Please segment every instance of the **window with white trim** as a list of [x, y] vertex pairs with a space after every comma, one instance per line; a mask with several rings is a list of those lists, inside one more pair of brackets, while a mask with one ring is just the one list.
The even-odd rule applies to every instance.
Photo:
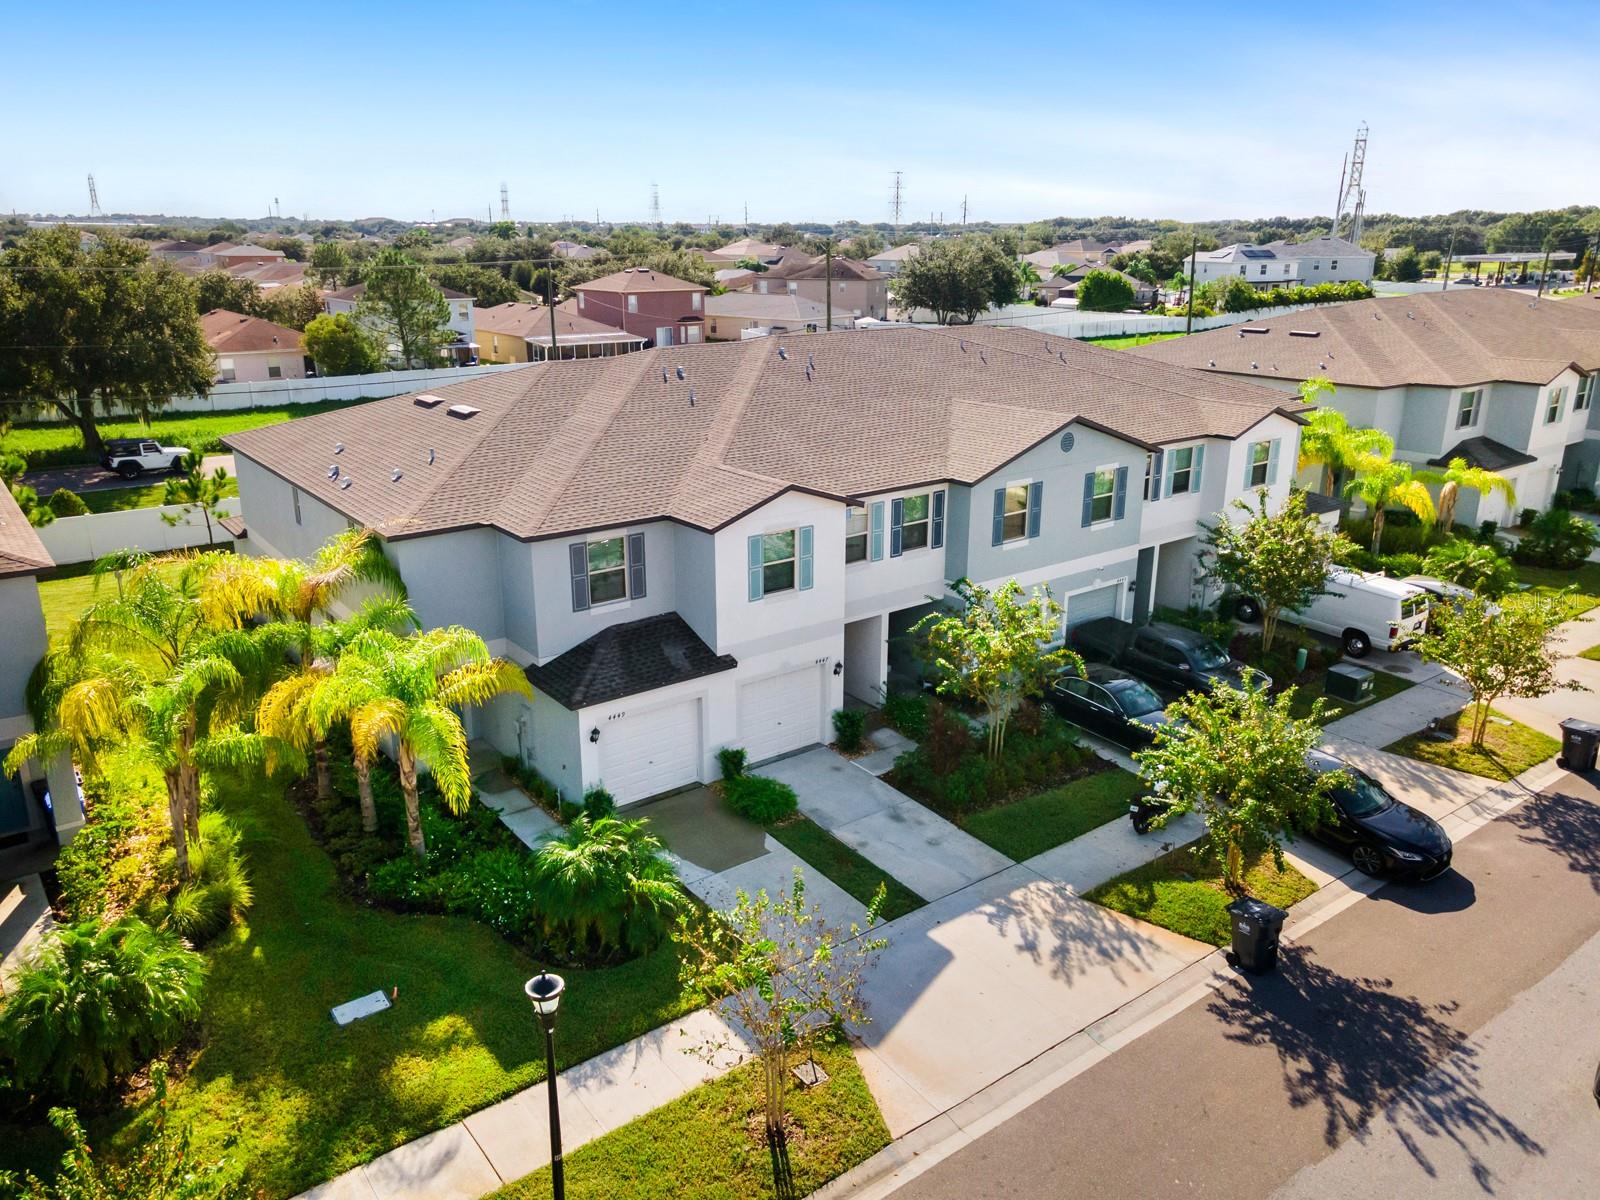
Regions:
[[1027, 525], [1029, 501], [1029, 484], [1007, 486], [1005, 491], [1002, 521], [1002, 543], [1025, 540], [1027, 536]]
[[611, 538], [587, 543], [588, 582], [590, 605], [594, 606], [627, 598], [627, 563], [624, 537]]
[[903, 551], [925, 548], [929, 545], [930, 523], [930, 494], [923, 494], [904, 497], [902, 501], [901, 544]]
[[762, 535], [761, 541], [762, 575], [762, 595], [769, 595], [776, 592], [795, 589], [796, 584], [796, 558], [797, 536], [796, 530], [790, 529]]
[[1189, 493], [1192, 487], [1194, 452], [1193, 446], [1167, 451], [1171, 458], [1172, 467], [1168, 496], [1175, 496]]
[[626, 302], [627, 312], [635, 315], [638, 311], [638, 295], [627, 295]]
[[1547, 408], [1545, 414], [1544, 423], [1549, 424], [1557, 422], [1563, 414], [1567, 389], [1564, 387], [1552, 389], [1549, 394]]
[[1151, 498], [1151, 488], [1154, 471], [1155, 454], [1151, 452], [1146, 455], [1142, 498], [1147, 501]]
[[1263, 441], [1250, 444], [1249, 450], [1249, 465], [1248, 486], [1252, 488], [1267, 486], [1269, 479], [1271, 448], [1270, 442]]
[[1595, 385], [1596, 375], [1589, 375], [1580, 380], [1575, 397], [1573, 411], [1587, 411], [1590, 406]]
[[1457, 421], [1457, 428], [1468, 428], [1476, 423], [1480, 406], [1482, 394], [1482, 389], [1472, 389], [1462, 392], [1459, 402]]
[[1096, 469], [1090, 510], [1092, 524], [1111, 520], [1114, 514], [1116, 483], [1116, 467]]
[[692, 296], [691, 306], [694, 311], [701, 311], [702, 307], [702, 294], [696, 291]]
[[865, 507], [847, 507], [846, 513], [845, 560], [847, 564], [866, 561], [868, 556], [869, 522], [869, 513]]

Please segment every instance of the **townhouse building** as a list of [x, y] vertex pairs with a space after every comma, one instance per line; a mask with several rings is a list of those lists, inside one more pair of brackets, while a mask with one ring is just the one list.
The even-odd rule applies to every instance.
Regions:
[[1063, 629], [1106, 614], [1142, 620], [1157, 603], [1185, 605], [1195, 596], [1199, 523], [1257, 486], [1286, 497], [1297, 451], [1301, 403], [1272, 389], [1017, 329], [902, 328], [662, 348], [604, 360], [554, 362], [229, 436], [246, 523], [243, 552], [303, 556], [352, 523], [379, 533], [425, 626], [463, 623], [525, 668], [536, 699], [507, 698], [470, 717], [471, 731], [538, 770], [570, 797], [601, 783], [625, 805], [683, 784], [716, 778], [716, 750], [737, 744], [756, 762], [832, 738], [830, 715], [850, 696], [875, 704], [913, 672], [908, 631], [961, 578], [1047, 589], [1064, 607]]
[[1276, 287], [1314, 286], [1321, 283], [1371, 282], [1377, 255], [1345, 239], [1320, 237], [1301, 242], [1277, 241], [1260, 245], [1240, 243], [1195, 255], [1194, 272], [1197, 285], [1231, 275], [1239, 276], [1259, 291]]
[[1381, 429], [1394, 439], [1396, 458], [1422, 466], [1442, 466], [1457, 457], [1507, 476], [1516, 491], [1515, 501], [1463, 492], [1456, 521], [1470, 525], [1489, 519], [1509, 525], [1523, 508], [1544, 509], [1558, 488], [1595, 487], [1600, 476], [1600, 424], [1595, 417], [1596, 375], [1600, 373], [1600, 303], [1534, 300], [1525, 294], [1486, 289], [1459, 289], [1328, 306], [1140, 347], [1134, 352], [1149, 358], [1292, 391], [1306, 378], [1323, 377], [1336, 386], [1325, 403], [1342, 411], [1353, 424]]

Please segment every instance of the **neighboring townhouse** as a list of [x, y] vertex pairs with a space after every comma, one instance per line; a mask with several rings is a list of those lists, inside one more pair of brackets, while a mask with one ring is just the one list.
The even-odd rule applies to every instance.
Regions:
[[283, 379], [302, 379], [315, 374], [314, 366], [304, 352], [300, 331], [267, 320], [218, 308], [204, 314], [201, 319], [202, 331], [217, 359], [217, 383], [262, 382]]
[[704, 340], [704, 303], [708, 288], [643, 267], [632, 267], [574, 286], [577, 314], [585, 318], [647, 339], [656, 346], [666, 346], [697, 343]]
[[[729, 292], [719, 296], [710, 296], [705, 300], [708, 340], [736, 341], [746, 336], [746, 331], [754, 331], [750, 335], [827, 332], [830, 317], [824, 304], [795, 294], [762, 294], [751, 292]], [[831, 315], [831, 327], [835, 330], [854, 328], [855, 318], [841, 309]]]
[[[38, 575], [53, 568], [53, 561], [6, 487], [0, 485], [0, 759], [18, 739], [34, 730], [26, 699], [28, 680], [49, 646], [37, 583]], [[31, 761], [16, 775], [0, 778], [0, 878], [10, 878], [20, 870], [36, 871], [54, 843], [65, 844], [84, 820], [70, 759], [64, 755], [50, 765], [48, 779], [43, 764]]]
[[1455, 519], [1469, 526], [1487, 519], [1509, 524], [1522, 508], [1544, 509], [1557, 488], [1595, 487], [1600, 466], [1600, 423], [1594, 415], [1600, 359], [1600, 306], [1531, 300], [1527, 295], [1488, 289], [1461, 289], [1332, 305], [1139, 347], [1135, 354], [1292, 390], [1308, 377], [1327, 377], [1337, 388], [1326, 403], [1344, 412], [1353, 424], [1381, 429], [1394, 439], [1397, 458], [1420, 465], [1445, 465], [1455, 456], [1505, 475], [1515, 484], [1516, 502], [1464, 492]]
[[758, 295], [789, 294], [820, 303], [826, 302], [831, 289], [834, 313], [883, 320], [888, 317], [888, 276], [863, 262], [837, 256], [829, 263], [823, 255], [776, 267], [748, 282], [745, 287]]
[[[442, 351], [449, 365], [471, 365], [477, 361], [478, 347], [474, 339], [473, 301], [469, 295], [439, 286], [438, 291], [448, 304], [449, 312], [446, 323], [457, 336]], [[365, 283], [330, 292], [323, 297], [324, 311], [330, 315], [341, 313], [354, 315], [366, 290]]]
[[[513, 363], [541, 361], [551, 357], [551, 312], [545, 305], [535, 303], [507, 302], [496, 306], [474, 308], [475, 337], [482, 361], [494, 363]], [[556, 357], [565, 358], [607, 357], [643, 349], [647, 339], [582, 317], [562, 306], [557, 306], [554, 314]]]
[[884, 251], [865, 259], [866, 264], [892, 279], [900, 273], [906, 261], [922, 251], [924, 245], [919, 242], [911, 242]]
[[1371, 283], [1377, 255], [1344, 239], [1320, 237], [1302, 242], [1279, 241], [1261, 245], [1237, 244], [1198, 253], [1194, 261], [1196, 283], [1203, 284], [1223, 276], [1239, 275], [1257, 289], [1349, 282]]
[[302, 557], [352, 523], [374, 528], [402, 575], [423, 625], [465, 624], [526, 669], [535, 699], [506, 698], [469, 717], [471, 734], [521, 758], [572, 797], [601, 783], [623, 804], [716, 775], [716, 750], [741, 745], [756, 762], [831, 738], [830, 714], [850, 696], [875, 704], [910, 671], [907, 633], [954, 578], [1048, 588], [1065, 607], [1063, 629], [1106, 614], [1139, 619], [1157, 602], [1185, 605], [1195, 596], [1199, 525], [1252, 486], [1287, 496], [1304, 405], [1273, 390], [1023, 330], [902, 328], [664, 348], [604, 361], [548, 363], [231, 435], [246, 529], [241, 551]]

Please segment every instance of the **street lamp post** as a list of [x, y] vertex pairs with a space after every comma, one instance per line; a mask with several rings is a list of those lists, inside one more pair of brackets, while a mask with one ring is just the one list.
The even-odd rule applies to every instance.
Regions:
[[561, 1145], [560, 1122], [554, 1049], [554, 1032], [559, 1004], [565, 985], [561, 976], [546, 972], [542, 972], [526, 982], [524, 990], [534, 1007], [545, 1036], [553, 1193], [555, 1200], [564, 1200], [564, 1169]]

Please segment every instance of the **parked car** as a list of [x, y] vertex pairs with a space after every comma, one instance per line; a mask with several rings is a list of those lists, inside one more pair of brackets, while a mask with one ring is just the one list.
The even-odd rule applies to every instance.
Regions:
[[1365, 874], [1427, 881], [1444, 873], [1450, 867], [1454, 849], [1451, 840], [1436, 820], [1394, 798], [1370, 775], [1331, 755], [1315, 750], [1307, 759], [1308, 768], [1319, 775], [1342, 769], [1351, 782], [1335, 789], [1330, 796], [1336, 818], [1309, 831], [1312, 837], [1348, 854], [1355, 866]]
[[152, 440], [126, 439], [109, 439], [105, 445], [105, 452], [101, 460], [103, 465], [126, 478], [134, 478], [146, 471], [179, 471], [183, 460], [190, 452], [186, 447], [169, 447]]
[[1089, 620], [1073, 629], [1068, 642], [1087, 660], [1117, 666], [1167, 692], [1183, 693], [1222, 682], [1236, 688], [1243, 687], [1248, 670], [1253, 684], [1271, 685], [1271, 679], [1229, 656], [1216, 642], [1195, 630], [1157, 621], [1140, 626], [1112, 617]]
[[1161, 697], [1141, 680], [1118, 668], [1095, 664], [1087, 667], [1084, 677], [1069, 670], [1057, 678], [1046, 694], [1052, 707], [1066, 719], [1133, 749], [1143, 748], [1153, 741], [1156, 729], [1168, 722]]
[[[1299, 613], [1283, 612], [1281, 620], [1339, 638], [1346, 654], [1353, 658], [1364, 658], [1374, 646], [1384, 650], [1403, 650], [1426, 632], [1431, 600], [1427, 592], [1407, 582], [1344, 568], [1334, 568], [1327, 576], [1328, 593], [1317, 597]], [[1242, 621], [1259, 621], [1262, 607], [1255, 598], [1244, 594], [1236, 600], [1236, 613]]]

